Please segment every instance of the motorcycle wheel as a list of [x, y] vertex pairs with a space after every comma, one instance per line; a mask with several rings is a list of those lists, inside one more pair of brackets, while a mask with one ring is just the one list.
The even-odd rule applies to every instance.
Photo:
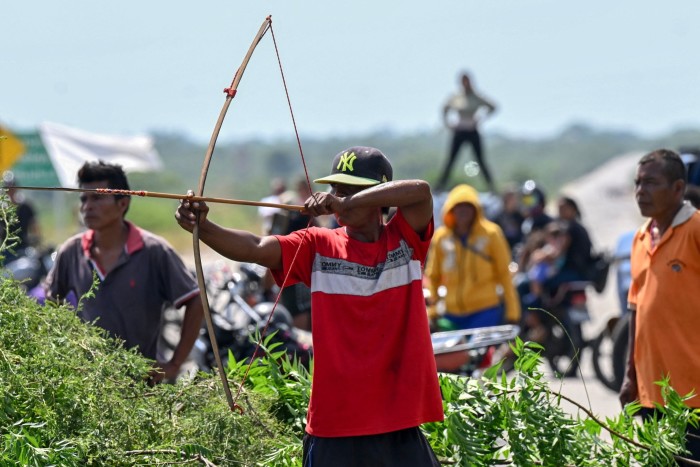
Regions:
[[592, 343], [592, 362], [595, 374], [600, 382], [607, 388], [613, 391], [619, 391], [622, 383], [622, 380], [616, 372], [613, 364], [614, 356], [613, 352], [614, 346], [613, 332], [606, 326]]
[[612, 336], [613, 345], [612, 352], [612, 362], [613, 372], [616, 378], [619, 378], [620, 386], [622, 385], [627, 365], [629, 350], [629, 339], [630, 313], [626, 313], [619, 321], [613, 331]]
[[584, 343], [580, 324], [572, 324], [569, 329], [565, 331], [564, 327], [559, 323], [555, 323], [552, 327], [548, 341], [545, 347], [547, 358], [551, 369], [557, 377], [569, 377], [574, 376], [577, 372], [579, 367], [580, 355], [584, 347]]

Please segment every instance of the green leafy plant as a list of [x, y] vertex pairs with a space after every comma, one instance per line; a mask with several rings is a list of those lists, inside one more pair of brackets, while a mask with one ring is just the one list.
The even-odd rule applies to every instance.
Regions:
[[[50, 303], [43, 307], [27, 296], [13, 279], [0, 279], [0, 466], [108, 466], [201, 464], [207, 466], [252, 465], [300, 466], [305, 417], [311, 389], [311, 372], [295, 359], [289, 359], [270, 335], [263, 339], [260, 356], [251, 364], [228, 357], [227, 378], [237, 383], [243, 415], [229, 410], [217, 377], [202, 373], [172, 385], [147, 386], [146, 379], [152, 363], [93, 325], [83, 323], [69, 307]], [[698, 424], [699, 411], [688, 408], [685, 402], [692, 394], [681, 396], [670, 387], [668, 378], [659, 382], [666, 404], [657, 408], [664, 417], [642, 423], [632, 417], [641, 407], [631, 403], [619, 416], [601, 421], [586, 407], [553, 391], [540, 371], [542, 346], [517, 340], [511, 347], [517, 358], [512, 376], [506, 376], [497, 365], [479, 380], [440, 374], [446, 420], [422, 426], [440, 461], [447, 465], [492, 466], [501, 465], [592, 466], [673, 465], [684, 450], [685, 427]], [[561, 408], [564, 401], [578, 406], [582, 415], [571, 416]]]
[[[262, 346], [262, 355], [251, 367], [238, 399], [245, 413], [230, 412], [217, 379], [205, 373], [172, 385], [147, 386], [144, 381], [152, 363], [108, 337], [98, 328], [81, 322], [70, 308], [53, 305], [41, 307], [25, 296], [14, 282], [5, 279], [0, 285], [0, 465], [164, 465], [189, 462], [207, 465], [301, 465], [301, 445], [310, 390], [310, 372], [296, 360], [287, 358], [268, 335]], [[682, 453], [686, 424], [698, 422], [698, 413], [685, 406], [685, 398], [675, 393], [665, 380], [660, 382], [666, 402], [661, 420], [640, 423], [632, 417], [639, 405], [631, 405], [617, 417], [600, 421], [582, 405], [583, 417], [572, 417], [560, 407], [565, 398], [552, 390], [540, 370], [540, 346], [517, 340], [513, 347], [517, 357], [515, 373], [508, 378], [496, 368], [478, 380], [449, 375], [439, 376], [444, 399], [445, 422], [424, 425], [424, 431], [442, 462], [452, 465], [578, 465], [587, 466], [674, 465], [675, 454]], [[227, 364], [229, 379], [240, 385], [248, 363], [230, 357]]]
[[[666, 404], [662, 410], [666, 416], [657, 421], [640, 423], [632, 417], [640, 408], [638, 404], [629, 406], [617, 417], [601, 421], [588, 409], [577, 402], [553, 391], [541, 371], [541, 345], [516, 340], [512, 347], [517, 357], [515, 375], [509, 379], [496, 368], [486, 377], [477, 381], [444, 374], [440, 379], [445, 408], [445, 423], [428, 424], [424, 427], [437, 454], [448, 462], [473, 466], [515, 465], [582, 466], [674, 465], [678, 453], [683, 453], [685, 430], [688, 423], [697, 424], [699, 413], [687, 407], [684, 402], [692, 395], [681, 397], [670, 388], [667, 380], [661, 381]], [[562, 401], [576, 405], [584, 413], [585, 417], [572, 417], [561, 408]]]
[[144, 382], [152, 363], [108, 336], [97, 327], [83, 323], [69, 307], [50, 305], [41, 307], [23, 294], [17, 285], [6, 279], [0, 285], [0, 439], [0, 465], [105, 465], [166, 464], [178, 460], [205, 460], [213, 465], [252, 464], [252, 459], [261, 459], [269, 450], [268, 443], [296, 442], [285, 426], [275, 420], [265, 396], [258, 396], [249, 400], [251, 411], [259, 414], [260, 423], [248, 416], [240, 416], [228, 410], [217, 380], [204, 373], [175, 385], [161, 385], [151, 388]]
[[0, 244], [0, 264], [5, 257], [5, 251], [15, 252], [15, 247], [18, 245], [19, 239], [17, 232], [19, 228], [19, 224], [16, 213], [16, 205], [11, 202], [6, 190], [0, 190], [0, 232], [2, 235], [2, 241]]

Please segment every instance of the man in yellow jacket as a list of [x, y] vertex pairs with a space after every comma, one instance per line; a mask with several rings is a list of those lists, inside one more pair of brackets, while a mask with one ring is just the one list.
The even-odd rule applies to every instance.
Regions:
[[[461, 329], [500, 325], [505, 322], [518, 324], [521, 314], [520, 302], [512, 282], [508, 266], [511, 260], [511, 250], [500, 227], [485, 217], [476, 190], [470, 186], [463, 184], [456, 187], [450, 192], [442, 209], [444, 225], [435, 232], [429, 251], [425, 274], [429, 281], [431, 297], [437, 297], [438, 288], [444, 285], [446, 289], [445, 304], [446, 312], [444, 316], [454, 328]], [[437, 318], [433, 310], [431, 318]]]

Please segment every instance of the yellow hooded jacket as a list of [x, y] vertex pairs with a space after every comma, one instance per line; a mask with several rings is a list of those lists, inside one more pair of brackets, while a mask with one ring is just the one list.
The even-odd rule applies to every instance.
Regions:
[[[456, 187], [450, 192], [442, 209], [444, 224], [434, 234], [429, 251], [425, 274], [429, 280], [431, 296], [437, 297], [437, 288], [443, 284], [447, 290], [445, 301], [447, 312], [453, 315], [466, 315], [504, 303], [505, 311], [505, 321], [518, 323], [521, 313], [520, 303], [508, 267], [511, 260], [510, 248], [500, 227], [485, 217], [476, 190], [470, 186], [462, 184]], [[453, 232], [454, 220], [451, 210], [459, 203], [471, 203], [476, 209], [475, 219], [465, 245]]]

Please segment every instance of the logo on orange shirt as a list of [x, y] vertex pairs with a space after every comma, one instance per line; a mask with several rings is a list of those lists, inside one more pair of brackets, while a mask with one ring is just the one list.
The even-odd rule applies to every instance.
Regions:
[[685, 268], [685, 263], [678, 259], [674, 259], [668, 263], [668, 265], [671, 269], [673, 271], [678, 273], [682, 272], [683, 268]]

